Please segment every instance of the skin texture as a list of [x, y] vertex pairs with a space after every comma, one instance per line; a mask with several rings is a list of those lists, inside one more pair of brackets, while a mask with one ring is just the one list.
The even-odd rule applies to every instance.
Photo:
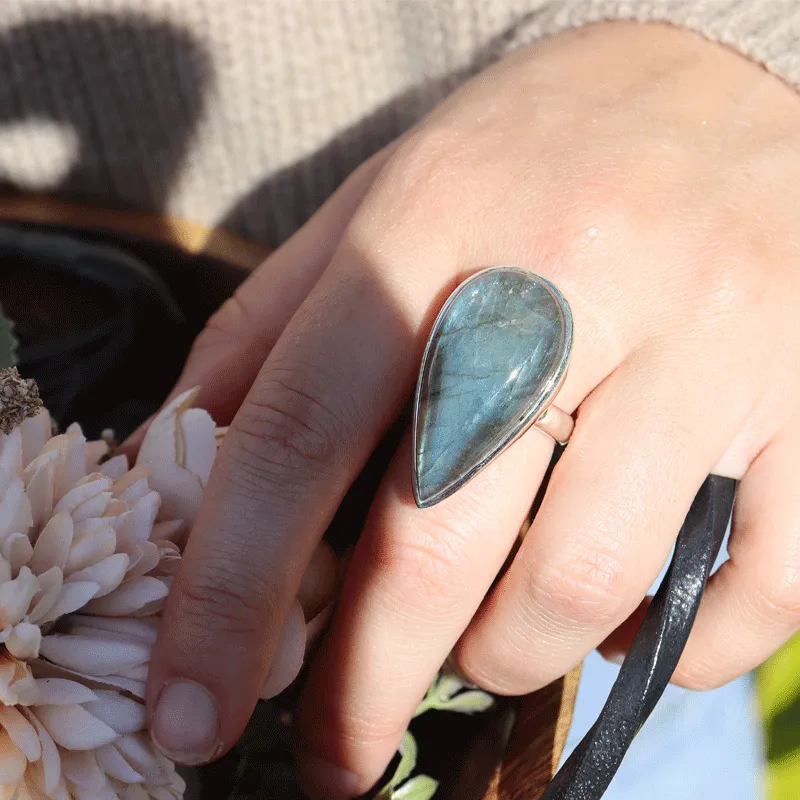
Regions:
[[729, 562], [713, 577], [675, 681], [694, 688], [716, 687], [759, 664], [800, 626], [800, 369], [800, 211], [800, 102], [793, 91], [735, 53], [669, 27], [612, 23], [572, 32], [513, 55], [470, 81], [403, 138], [359, 169], [312, 220], [266, 262], [211, 321], [194, 348], [178, 388], [203, 383], [201, 402], [224, 422], [232, 420], [168, 605], [151, 672], [149, 704], [152, 715], [164, 686], [185, 677], [205, 687], [221, 708], [218, 724], [205, 712], [206, 739], [195, 724], [181, 743], [160, 742], [187, 761], [200, 761], [232, 747], [253, 708], [314, 549], [349, 485], [412, 391], [429, 327], [447, 294], [469, 274], [488, 265], [518, 263], [552, 280], [570, 301], [575, 321], [574, 360], [556, 403], [577, 416], [576, 431], [553, 476], [544, 504], [511, 567], [489, 594], [547, 466], [553, 444], [533, 429], [462, 491], [424, 512], [412, 503], [410, 437], [402, 444], [381, 486], [349, 568], [337, 610], [297, 712], [298, 767], [310, 792], [323, 798], [348, 797], [365, 790], [380, 777], [431, 678], [452, 649], [463, 673], [487, 689], [512, 694], [530, 691], [562, 675], [597, 646], [612, 657], [623, 651], [646, 592], [661, 568], [697, 489], [709, 471], [741, 478]]

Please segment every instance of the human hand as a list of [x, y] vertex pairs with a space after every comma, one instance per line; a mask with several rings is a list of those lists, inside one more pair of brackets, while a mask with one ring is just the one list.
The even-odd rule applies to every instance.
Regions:
[[[675, 680], [696, 689], [718, 685], [756, 666], [800, 626], [800, 369], [800, 262], [797, 188], [800, 184], [800, 103], [792, 90], [739, 56], [678, 29], [612, 23], [559, 36], [506, 59], [465, 85], [411, 132], [360, 168], [303, 229], [274, 254], [219, 312], [196, 344], [178, 389], [201, 382], [207, 389], [199, 401], [230, 426], [168, 603], [151, 671], [149, 699], [158, 740], [185, 762], [200, 762], [228, 749], [240, 734], [277, 652], [282, 630], [310, 557], [350, 484], [412, 391], [430, 325], [443, 300], [463, 278], [486, 265], [519, 264], [553, 281], [571, 304], [576, 329], [571, 367], [556, 404], [577, 416], [576, 430], [552, 477], [545, 500], [512, 565], [487, 595], [513, 544], [550, 459], [552, 443], [533, 429], [456, 495], [424, 511], [413, 502], [411, 438], [400, 447], [378, 493], [355, 552], [329, 634], [313, 666], [297, 715], [298, 769], [311, 792], [331, 799], [361, 793], [380, 777], [428, 683], [452, 649], [465, 675], [491, 691], [518, 695], [561, 676], [595, 647], [619, 655], [700, 484], [709, 472], [740, 478], [729, 561], [712, 579]], [[157, 705], [165, 685], [181, 678], [207, 688], [170, 693], [191, 707]]]

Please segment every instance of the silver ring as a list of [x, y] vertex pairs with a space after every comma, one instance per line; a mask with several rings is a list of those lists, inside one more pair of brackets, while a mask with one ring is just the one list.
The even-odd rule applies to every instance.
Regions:
[[520, 267], [504, 266], [481, 270], [464, 281], [448, 298], [435, 320], [424, 353], [415, 395], [413, 431], [414, 459], [413, 491], [416, 503], [422, 508], [434, 505], [457, 491], [533, 425], [562, 445], [568, 441], [574, 424], [572, 417], [552, 404], [567, 374], [573, 339], [572, 311], [563, 295], [551, 282]]

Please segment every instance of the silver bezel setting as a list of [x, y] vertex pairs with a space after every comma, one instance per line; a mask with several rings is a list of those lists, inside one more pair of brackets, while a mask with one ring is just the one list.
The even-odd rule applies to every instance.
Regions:
[[[428, 337], [417, 381], [414, 398], [413, 429], [412, 433], [414, 458], [412, 483], [415, 502], [419, 508], [431, 507], [455, 493], [529, 430], [553, 402], [565, 379], [571, 355], [573, 340], [573, 320], [570, 307], [566, 299], [553, 283], [532, 271], [516, 266], [494, 266], [477, 271], [459, 285], [450, 295], [437, 315]], [[509, 436], [469, 469], [462, 477], [430, 497], [423, 500], [420, 496], [418, 460], [418, 434], [420, 418], [421, 394], [435, 336], [456, 300], [477, 280], [488, 273], [501, 272], [517, 272], [540, 283], [552, 296], [561, 314], [564, 328], [564, 349], [560, 359], [555, 365], [551, 375], [544, 381], [537, 401], [530, 406], [510, 430]]]

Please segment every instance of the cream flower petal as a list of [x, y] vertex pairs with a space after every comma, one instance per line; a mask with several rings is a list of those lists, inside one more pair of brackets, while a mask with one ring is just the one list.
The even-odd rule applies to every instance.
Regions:
[[131, 734], [143, 730], [146, 725], [146, 717], [144, 705], [113, 691], [97, 691], [97, 701], [86, 703], [84, 707], [97, 718], [103, 721], [120, 734]]
[[117, 675], [96, 676], [81, 672], [75, 671], [53, 663], [39, 659], [35, 661], [30, 662], [37, 679], [46, 677], [50, 678], [57, 677], [69, 680], [79, 681], [88, 688], [96, 690], [121, 690], [144, 702], [146, 690], [146, 682], [121, 677]]
[[89, 703], [97, 700], [98, 696], [95, 692], [82, 684], [75, 681], [56, 678], [36, 679], [40, 692], [39, 705], [69, 705]]
[[119, 529], [127, 518], [131, 513], [127, 504], [123, 501], [115, 499], [110, 502], [107, 507], [103, 517], [115, 530]]
[[75, 536], [64, 568], [66, 574], [83, 569], [95, 564], [112, 555], [116, 552], [117, 537], [116, 533], [111, 525], [105, 524], [91, 535]]
[[13, 785], [19, 782], [23, 777], [27, 768], [28, 762], [24, 754], [13, 742], [8, 734], [5, 730], [0, 730], [0, 784]]
[[15, 533], [7, 538], [0, 548], [0, 553], [5, 560], [10, 564], [12, 574], [18, 574], [22, 566], [28, 563], [33, 552], [33, 547], [30, 540], [27, 535], [20, 533]]
[[11, 655], [22, 660], [30, 660], [38, 657], [42, 636], [40, 626], [29, 622], [21, 622], [14, 626], [6, 642], [6, 647]]
[[24, 754], [28, 761], [37, 761], [41, 755], [41, 743], [35, 728], [23, 714], [13, 706], [0, 706], [0, 726], [5, 730], [12, 741]]
[[153, 618], [145, 618], [141, 619], [129, 618], [100, 617], [74, 614], [62, 620], [64, 631], [70, 633], [83, 633], [101, 638], [109, 638], [108, 634], [119, 640], [130, 640], [151, 646], [155, 644], [158, 630], [157, 620]]
[[[72, 513], [82, 505], [99, 494], [110, 493], [112, 482], [110, 478], [98, 474], [94, 479], [87, 481], [79, 481], [77, 485], [58, 501], [54, 509], [54, 514], [65, 512]], [[93, 516], [101, 516], [103, 512], [92, 515], [86, 515], [84, 519]]]
[[39, 589], [39, 584], [36, 578], [28, 567], [21, 567], [17, 579], [0, 584], [0, 628], [20, 622], [26, 613], [34, 596]]
[[55, 480], [57, 460], [59, 455], [57, 451], [48, 451], [41, 454], [28, 465], [23, 472], [26, 494], [32, 514], [33, 526], [39, 528], [48, 521], [52, 514], [55, 492]]
[[93, 597], [102, 597], [117, 588], [124, 578], [131, 560], [127, 554], [119, 552], [89, 567], [71, 574], [66, 582], [87, 581], [94, 582], [99, 586], [99, 590]]
[[86, 443], [86, 472], [92, 472], [99, 469], [101, 460], [109, 454], [109, 446], [104, 440], [97, 440]]
[[63, 575], [59, 567], [55, 566], [38, 576], [38, 580], [40, 587], [40, 591], [33, 597], [32, 608], [28, 616], [30, 622], [39, 623], [44, 616], [53, 606], [58, 599], [63, 585]]
[[119, 800], [119, 796], [113, 787], [107, 786], [98, 790], [94, 789], [88, 790], [72, 785], [71, 792], [72, 800]]
[[130, 564], [127, 577], [131, 578], [149, 573], [158, 566], [161, 558], [161, 552], [156, 544], [150, 541], [144, 540], [141, 540], [130, 543], [125, 543], [119, 546], [119, 550], [128, 553], [130, 557]]
[[0, 486], [7, 486], [11, 479], [18, 477], [23, 468], [23, 452], [22, 433], [19, 427], [7, 434], [0, 434]]
[[125, 668], [143, 663], [149, 659], [152, 648], [148, 645], [130, 640], [123, 640], [106, 637], [101, 638], [93, 636], [52, 634], [43, 638], [40, 650], [41, 656], [54, 663], [78, 672], [100, 677], [114, 674]]
[[46, 409], [42, 409], [35, 415], [26, 419], [19, 427], [22, 440], [22, 466], [24, 467], [40, 454], [52, 433], [52, 423], [50, 415]]
[[86, 454], [85, 446], [87, 441], [77, 426], [70, 426], [67, 433], [55, 436], [49, 440], [43, 449], [42, 453], [57, 452], [55, 483], [55, 497], [57, 501], [70, 491], [85, 474]]
[[[30, 494], [26, 492], [26, 488], [22, 479], [18, 477], [11, 480], [0, 499], [0, 541], [4, 541], [11, 534], [20, 532], [27, 533], [35, 522], [35, 516], [32, 511]], [[49, 509], [47, 514], [49, 518]]]
[[38, 621], [42, 624], [54, 621], [60, 617], [82, 608], [99, 592], [100, 587], [97, 583], [86, 581], [84, 582], [64, 583], [55, 603]]
[[205, 410], [198, 408], [191, 408], [180, 415], [178, 428], [182, 435], [183, 455], [182, 466], [198, 478], [202, 486], [206, 486], [216, 456], [217, 448], [215, 436], [216, 426], [212, 418]]
[[56, 743], [67, 750], [91, 750], [111, 742], [118, 738], [118, 734], [111, 728], [79, 705], [67, 705], [63, 706], [48, 705], [36, 707], [36, 715]]
[[149, 539], [155, 520], [158, 515], [161, 504], [161, 497], [157, 492], [149, 491], [148, 493], [135, 501], [131, 506], [131, 513], [119, 528], [119, 535], [121, 539], [145, 541]]
[[113, 501], [113, 496], [111, 492], [101, 492], [88, 499], [76, 508], [72, 513], [73, 520], [77, 523], [90, 519], [104, 516], [109, 505]]
[[168, 579], [145, 576], [138, 576], [126, 580], [116, 589], [104, 597], [93, 600], [86, 604], [85, 609], [87, 613], [103, 616], [143, 616], [160, 610], [168, 593]]
[[66, 564], [74, 534], [74, 525], [71, 516], [66, 511], [55, 515], [47, 523], [41, 532], [34, 546], [32, 558], [28, 564], [34, 573], [39, 574], [44, 572], [54, 566], [63, 571]]
[[[138, 467], [116, 482], [114, 488], [115, 494], [121, 500], [129, 504], [132, 504], [147, 495], [151, 490], [149, 482], [149, 472], [143, 467]], [[138, 478], [132, 482], [129, 480], [138, 475]]]
[[24, 711], [28, 719], [36, 728], [41, 745], [42, 755], [39, 763], [41, 770], [41, 778], [39, 782], [45, 792], [54, 795], [61, 780], [61, 766], [60, 757], [57, 746], [50, 735], [36, 716], [29, 708]]
[[150, 484], [161, 495], [161, 512], [165, 519], [182, 519], [190, 526], [193, 524], [202, 498], [203, 488], [198, 479], [179, 466], [173, 463], [164, 462], [149, 465], [151, 473]]
[[158, 784], [165, 782], [166, 773], [164, 764], [158, 758], [151, 741], [148, 736], [140, 733], [120, 737], [115, 743], [115, 747], [128, 762], [133, 767], [144, 776], [146, 781]]
[[29, 705], [35, 702], [39, 696], [39, 690], [28, 666], [12, 656], [6, 651], [0, 650], [0, 702], [6, 705]]
[[120, 671], [119, 677], [129, 678], [134, 680], [145, 681], [147, 680], [149, 668], [149, 664], [145, 664], [147, 663], [125, 669]]
[[177, 397], [163, 409], [150, 425], [140, 448], [137, 464], [145, 465], [150, 471], [150, 485], [162, 496], [162, 511], [167, 518], [193, 521], [216, 454], [215, 425], [206, 411], [189, 408], [200, 389], [194, 388]]
[[99, 766], [111, 777], [124, 783], [136, 783], [144, 781], [144, 776], [137, 772], [119, 752], [112, 743], [98, 749], [95, 753]]
[[82, 751], [64, 751], [61, 758], [62, 766], [62, 772], [68, 782], [87, 791], [91, 790], [96, 792], [108, 787], [105, 773], [98, 764], [94, 752]]
[[137, 465], [144, 464], [149, 467], [152, 462], [168, 462], [179, 463], [181, 455], [178, 451], [177, 432], [177, 414], [188, 409], [199, 392], [199, 388], [193, 388], [183, 393], [171, 401], [160, 411], [149, 425], [141, 444], [137, 458]]
[[126, 455], [116, 455], [105, 462], [98, 467], [98, 471], [115, 481], [122, 477], [129, 470], [129, 463]]

